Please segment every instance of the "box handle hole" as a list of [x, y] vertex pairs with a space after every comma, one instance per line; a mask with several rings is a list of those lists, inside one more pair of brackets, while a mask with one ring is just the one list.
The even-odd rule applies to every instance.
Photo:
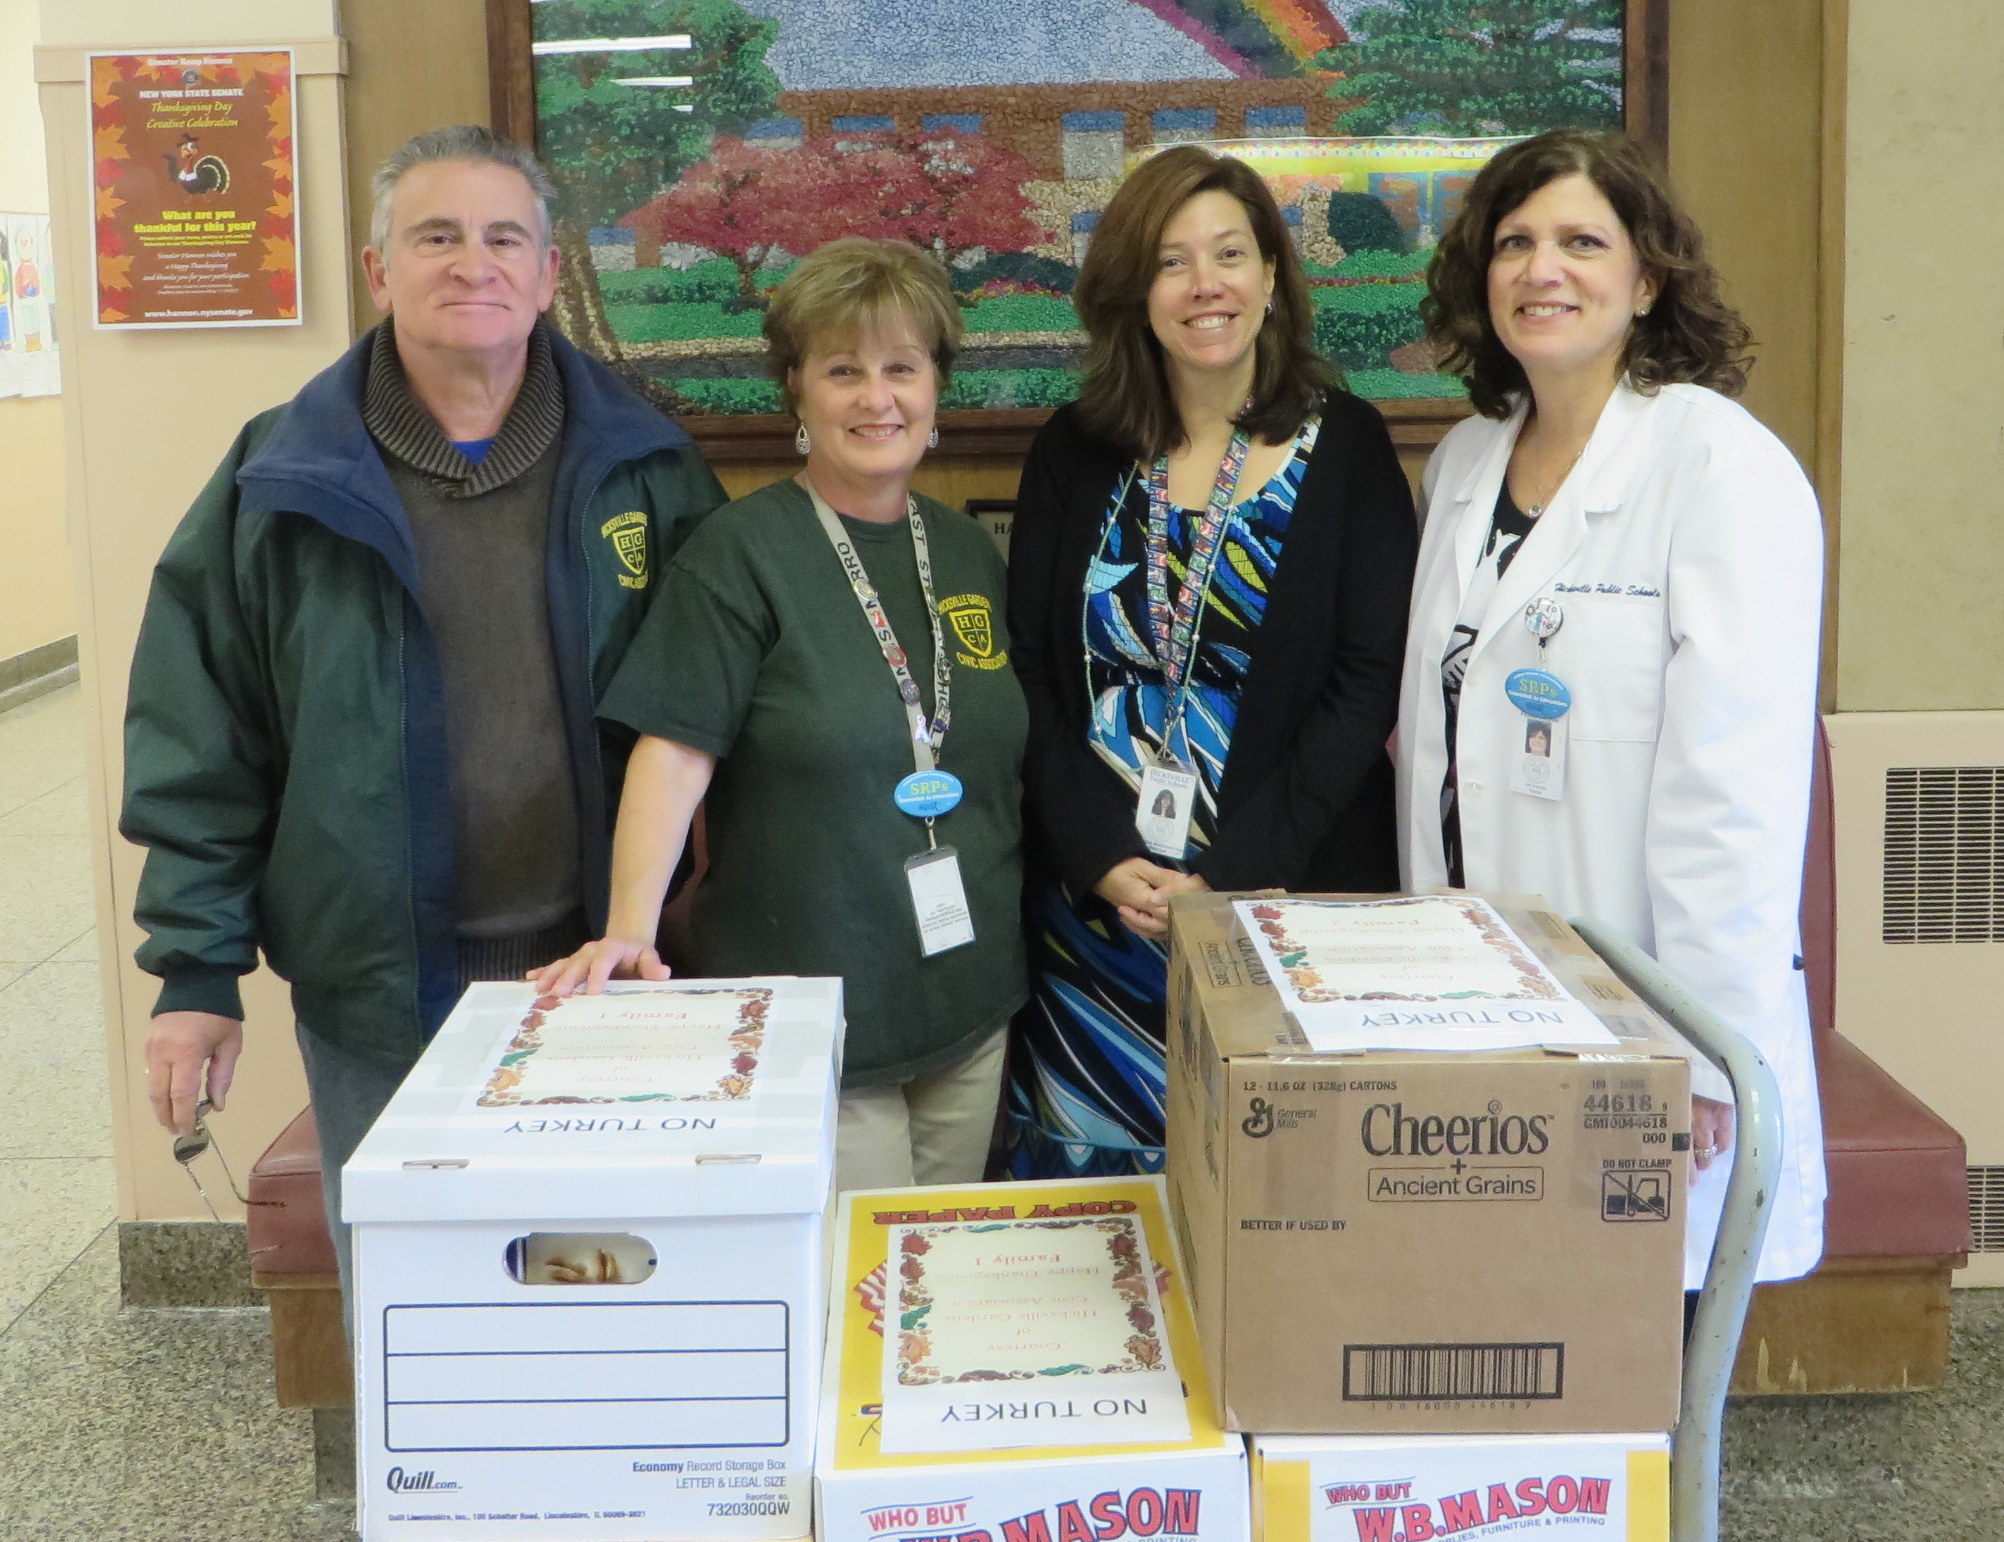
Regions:
[[537, 1232], [510, 1240], [505, 1251], [507, 1273], [516, 1283], [533, 1286], [563, 1285], [570, 1286], [639, 1284], [651, 1278], [658, 1264], [654, 1248], [643, 1239], [629, 1234]]

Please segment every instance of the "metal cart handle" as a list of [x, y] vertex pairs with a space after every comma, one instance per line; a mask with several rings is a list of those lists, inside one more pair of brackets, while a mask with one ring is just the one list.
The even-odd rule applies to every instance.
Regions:
[[1753, 1289], [1755, 1267], [1767, 1227], [1781, 1167], [1782, 1122], [1779, 1089], [1770, 1065], [1746, 1038], [1728, 1027], [1639, 948], [1601, 922], [1577, 917], [1570, 924], [1630, 988], [1700, 1051], [1732, 1084], [1737, 1109], [1733, 1157], [1720, 1225], [1685, 1355], [1679, 1424], [1673, 1436], [1671, 1542], [1717, 1542], [1719, 1534], [1719, 1487], [1725, 1402]]

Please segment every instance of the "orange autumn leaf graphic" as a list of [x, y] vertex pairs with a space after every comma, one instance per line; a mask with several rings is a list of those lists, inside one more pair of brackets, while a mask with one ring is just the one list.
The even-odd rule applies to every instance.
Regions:
[[130, 158], [130, 152], [124, 143], [122, 126], [112, 125], [99, 128], [94, 135], [94, 158], [100, 161], [122, 161]]
[[294, 246], [290, 239], [275, 237], [265, 237], [263, 243], [266, 254], [259, 271], [280, 272], [290, 272], [294, 261]]
[[108, 324], [122, 322], [127, 319], [126, 314], [114, 308], [108, 307], [101, 307], [99, 315], [100, 322]]
[[290, 194], [282, 192], [276, 195], [266, 211], [267, 215], [278, 220], [289, 220], [293, 212], [293, 201]]
[[99, 255], [98, 264], [98, 285], [100, 290], [126, 290], [130, 288], [129, 271], [134, 261], [132, 255], [110, 256]]
[[117, 195], [115, 188], [109, 187], [99, 187], [96, 191], [95, 216], [99, 221], [114, 218], [118, 209], [125, 207], [127, 201]]

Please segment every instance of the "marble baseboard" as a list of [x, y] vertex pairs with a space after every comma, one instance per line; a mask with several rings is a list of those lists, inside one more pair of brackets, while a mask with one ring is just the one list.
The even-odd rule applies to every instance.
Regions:
[[252, 1287], [245, 1228], [241, 1222], [119, 1222], [120, 1297], [122, 1306], [134, 1308], [249, 1308], [265, 1306], [263, 1295]]
[[0, 660], [0, 713], [75, 681], [79, 678], [77, 637], [73, 635]]
[[314, 1447], [315, 1493], [316, 1500], [354, 1503], [357, 1493], [355, 1420], [352, 1408], [317, 1408], [312, 1411]]

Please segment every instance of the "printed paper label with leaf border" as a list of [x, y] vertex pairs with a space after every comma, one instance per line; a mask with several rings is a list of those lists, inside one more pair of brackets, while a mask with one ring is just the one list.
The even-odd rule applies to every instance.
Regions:
[[601, 996], [537, 997], [476, 1097], [478, 1107], [745, 1100], [753, 1093], [773, 992], [766, 987], [609, 991]]
[[970, 1451], [1015, 1446], [1077, 1446], [1188, 1439], [1189, 1423], [1143, 1228], [1134, 1216], [1097, 1216], [1078, 1219], [927, 1224], [897, 1228], [889, 1242], [896, 1284], [885, 1345], [882, 1449], [888, 1452]]
[[1557, 980], [1488, 902], [1460, 895], [1360, 901], [1285, 899], [1235, 901], [1234, 910], [1314, 1050], [1328, 1052], [1386, 1049], [1473, 1051], [1557, 1044], [1615, 1044], [1615, 1036]]

